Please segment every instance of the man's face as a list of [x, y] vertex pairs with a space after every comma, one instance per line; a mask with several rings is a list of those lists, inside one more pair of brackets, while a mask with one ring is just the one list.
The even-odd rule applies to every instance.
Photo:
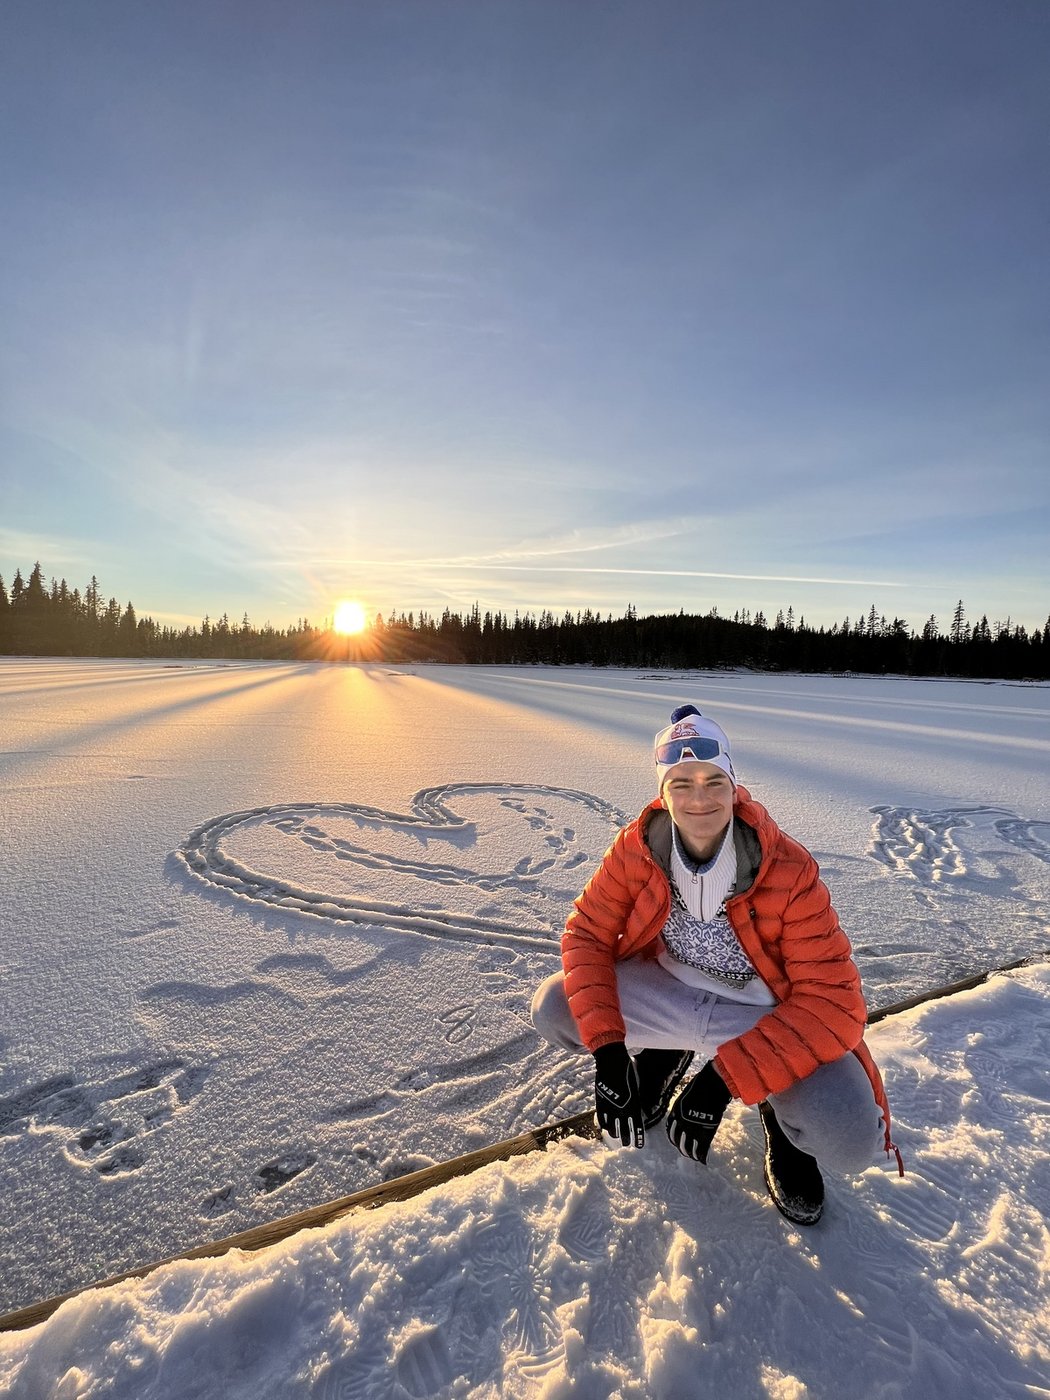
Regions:
[[732, 816], [734, 790], [732, 782], [720, 768], [704, 762], [687, 761], [676, 765], [669, 770], [662, 787], [661, 794], [688, 852], [697, 860], [703, 861], [711, 858], [715, 853]]

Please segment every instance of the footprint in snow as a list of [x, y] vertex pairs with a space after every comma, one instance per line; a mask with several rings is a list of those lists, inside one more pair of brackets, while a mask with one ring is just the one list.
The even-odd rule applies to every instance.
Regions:
[[98, 1079], [80, 1078], [70, 1073], [40, 1081], [0, 1101], [0, 1138], [32, 1133], [39, 1137], [52, 1137], [72, 1166], [92, 1170], [104, 1177], [122, 1176], [140, 1170], [147, 1162], [146, 1143], [198, 1097], [211, 1066], [170, 1058], [133, 1065], [130, 1069]]
[[234, 1183], [229, 1183], [208, 1194], [200, 1203], [198, 1214], [205, 1219], [212, 1219], [227, 1214], [240, 1204], [261, 1196], [268, 1196], [286, 1186], [316, 1165], [317, 1157], [306, 1151], [297, 1149], [288, 1151], [257, 1167], [241, 1192]]

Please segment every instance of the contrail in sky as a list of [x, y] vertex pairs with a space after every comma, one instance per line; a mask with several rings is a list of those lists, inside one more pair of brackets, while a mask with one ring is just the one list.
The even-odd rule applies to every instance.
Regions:
[[891, 588], [901, 588], [907, 586], [902, 582], [879, 580], [773, 575], [743, 574], [673, 569], [656, 569], [580, 566], [562, 566], [466, 562], [460, 561], [429, 561], [416, 567], [533, 572], [600, 574], [676, 577], [763, 581], [809, 584], [855, 585]]

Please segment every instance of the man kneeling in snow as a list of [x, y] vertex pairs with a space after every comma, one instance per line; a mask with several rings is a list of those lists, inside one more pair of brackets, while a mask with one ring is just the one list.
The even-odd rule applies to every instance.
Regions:
[[[594, 1055], [596, 1114], [602, 1131], [625, 1146], [642, 1147], [645, 1133], [667, 1115], [667, 1136], [683, 1155], [703, 1163], [731, 1098], [758, 1105], [766, 1139], [764, 1172], [767, 1189], [779, 1210], [796, 1224], [814, 1224], [823, 1212], [824, 1190], [820, 1166], [844, 1174], [868, 1167], [881, 1141], [892, 1152], [888, 1103], [879, 1072], [862, 1039], [867, 1015], [857, 968], [813, 856], [784, 832], [736, 780], [728, 738], [692, 704], [679, 707], [654, 742], [659, 796], [619, 834], [574, 906], [562, 939], [563, 971], [541, 984], [531, 1008], [535, 1027], [552, 1044]], [[702, 1067], [674, 1097], [695, 1055]]]

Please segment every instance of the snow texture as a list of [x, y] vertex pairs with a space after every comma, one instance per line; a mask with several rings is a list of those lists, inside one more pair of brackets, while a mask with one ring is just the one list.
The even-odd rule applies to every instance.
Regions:
[[[0, 662], [0, 837], [7, 867], [0, 923], [0, 1309], [7, 1310], [426, 1165], [589, 1107], [589, 1065], [540, 1044], [527, 1019], [532, 987], [556, 967], [563, 917], [618, 825], [653, 794], [650, 740], [675, 705], [692, 698], [730, 733], [740, 780], [819, 858], [874, 1006], [1048, 947], [1050, 687], [913, 680], [580, 670]], [[765, 1197], [757, 1114], [734, 1105], [705, 1169], [682, 1160], [658, 1131], [641, 1154], [573, 1140], [254, 1254], [171, 1266], [139, 1282], [81, 1296], [33, 1331], [0, 1336], [0, 1393], [17, 1397], [351, 1396], [920, 1397], [1050, 1395], [1048, 1079], [1050, 973], [1037, 966], [884, 1022], [872, 1031], [910, 1172], [902, 1180], [880, 1162], [854, 1181], [829, 1181], [826, 1217], [813, 1231], [794, 1231]]]

